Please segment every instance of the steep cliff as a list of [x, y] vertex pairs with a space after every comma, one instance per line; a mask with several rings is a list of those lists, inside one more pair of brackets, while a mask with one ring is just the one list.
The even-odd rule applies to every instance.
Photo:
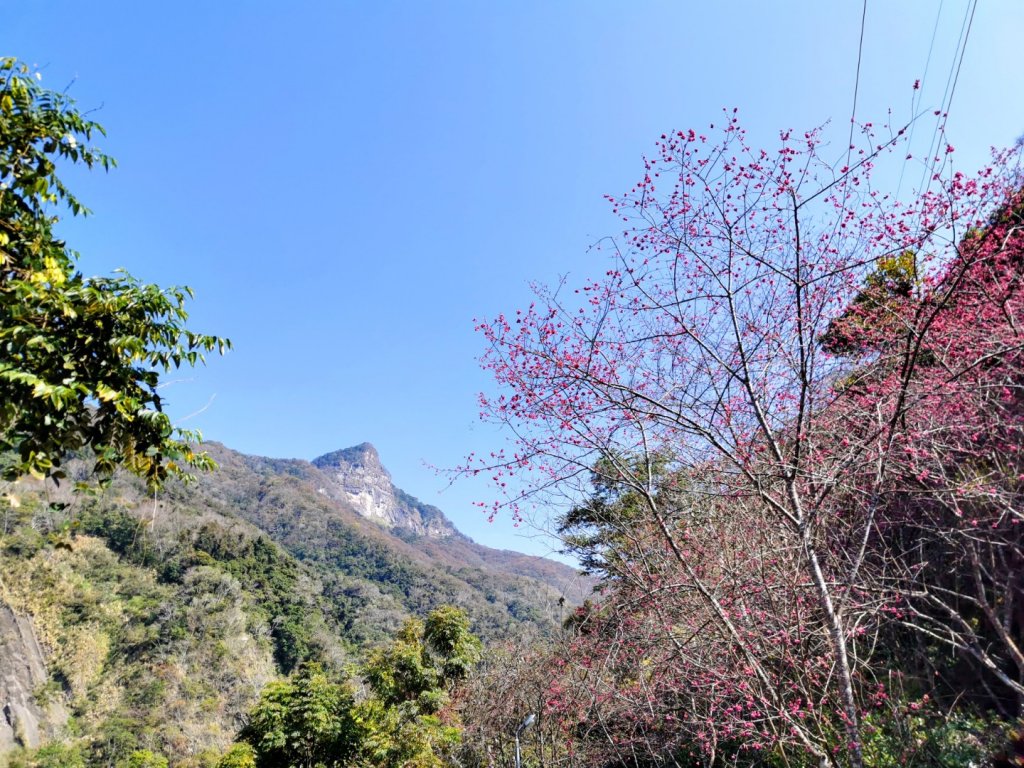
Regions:
[[55, 699], [42, 704], [38, 694], [48, 681], [46, 659], [31, 621], [27, 616], [19, 615], [9, 606], [0, 601], [0, 707], [0, 755], [19, 747], [36, 747], [44, 740], [54, 735], [67, 720], [68, 713], [61, 700]]
[[347, 502], [362, 516], [379, 523], [389, 529], [404, 529], [416, 534], [438, 539], [459, 535], [454, 526], [439, 509], [422, 503], [402, 491], [395, 486], [389, 473], [382, 464], [377, 450], [368, 442], [356, 446], [326, 454], [313, 460], [312, 464], [326, 474], [330, 482], [319, 490], [334, 499]]

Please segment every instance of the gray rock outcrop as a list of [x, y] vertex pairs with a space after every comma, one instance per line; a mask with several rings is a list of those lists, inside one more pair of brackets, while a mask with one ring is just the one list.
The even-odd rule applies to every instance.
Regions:
[[421, 502], [397, 488], [393, 483], [390, 475], [384, 467], [374, 446], [368, 442], [353, 447], [333, 452], [314, 459], [312, 463], [328, 477], [330, 485], [320, 490], [329, 496], [348, 503], [362, 516], [393, 530], [404, 531], [439, 539], [459, 534], [454, 526], [439, 509]]
[[44, 706], [37, 701], [36, 694], [48, 679], [45, 657], [29, 618], [17, 614], [6, 604], [0, 603], [0, 755], [19, 747], [33, 748], [38, 746], [67, 722], [68, 714], [61, 701], [51, 701]]

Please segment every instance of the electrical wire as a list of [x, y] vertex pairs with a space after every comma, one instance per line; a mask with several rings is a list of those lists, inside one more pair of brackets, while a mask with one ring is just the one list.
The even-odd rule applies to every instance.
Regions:
[[865, 28], [866, 22], [867, 0], [863, 0], [857, 61], [853, 99], [851, 114], [846, 166], [849, 167], [853, 145], [853, 137], [855, 126], [855, 120], [859, 88], [864, 41]]
[[[912, 151], [914, 135], [917, 123], [917, 116], [927, 79], [944, 3], [944, 0], [940, 0], [936, 15], [923, 73], [919, 81], [911, 103], [911, 111], [910, 128], [907, 141], [908, 150]], [[910, 153], [908, 153], [903, 162], [897, 187], [895, 197], [898, 201]]]
[[940, 139], [945, 138], [945, 128], [952, 100], [958, 80], [969, 38], [977, 5], [977, 0], [972, 0], [967, 9], [961, 27], [961, 32], [951, 65], [942, 101], [938, 111], [938, 117], [929, 146], [919, 188], [922, 195], [927, 193], [932, 181], [945, 167], [948, 154], [944, 155], [940, 166], [935, 165], [939, 160], [935, 154], [939, 151]]

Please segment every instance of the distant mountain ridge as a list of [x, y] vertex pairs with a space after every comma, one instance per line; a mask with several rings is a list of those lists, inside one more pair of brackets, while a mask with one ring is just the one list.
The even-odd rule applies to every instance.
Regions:
[[[581, 603], [591, 593], [594, 582], [570, 566], [549, 559], [480, 545], [461, 533], [439, 508], [423, 503], [395, 485], [373, 444], [366, 443], [330, 452], [312, 460], [278, 459], [240, 454], [216, 442], [204, 446], [221, 467], [216, 472], [200, 477], [197, 485], [201, 491], [239, 480], [250, 488], [231, 500], [235, 513], [267, 532], [273, 540], [301, 560], [321, 562], [349, 576], [374, 561], [385, 572], [384, 584], [401, 583], [402, 589], [390, 591], [412, 613], [423, 613], [445, 601], [461, 603], [479, 623], [478, 631], [495, 638], [497, 627], [507, 622], [497, 615], [502, 612], [515, 623], [522, 622], [551, 627], [558, 625], [567, 606]], [[486, 604], [490, 619], [485, 621], [480, 609]]]

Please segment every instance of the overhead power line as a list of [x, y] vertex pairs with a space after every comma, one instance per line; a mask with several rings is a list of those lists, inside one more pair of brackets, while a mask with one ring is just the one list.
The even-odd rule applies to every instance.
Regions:
[[938, 120], [933, 130], [933, 134], [925, 160], [925, 165], [920, 185], [921, 194], [926, 194], [935, 175], [942, 172], [947, 161], [948, 154], [944, 153], [939, 166], [934, 165], [938, 159], [936, 155], [940, 148], [941, 140], [945, 138], [946, 124], [968, 43], [978, 0], [972, 0], [966, 9], [960, 35], [947, 78], [946, 86], [938, 112]]
[[[935, 43], [943, 9], [944, 0], [940, 0], [934, 23], [923, 73], [916, 85], [911, 104], [910, 127], [907, 142], [908, 149], [913, 147], [913, 139], [917, 123], [917, 118], [921, 100], [925, 91], [925, 85], [927, 81]], [[897, 200], [901, 190], [909, 156], [903, 162], [895, 196]]]
[[855, 125], [857, 103], [858, 99], [861, 68], [866, 20], [867, 0], [863, 0], [859, 39], [854, 91], [853, 96], [853, 102], [851, 112], [847, 159], [846, 167], [849, 167], [853, 143], [853, 137]]

